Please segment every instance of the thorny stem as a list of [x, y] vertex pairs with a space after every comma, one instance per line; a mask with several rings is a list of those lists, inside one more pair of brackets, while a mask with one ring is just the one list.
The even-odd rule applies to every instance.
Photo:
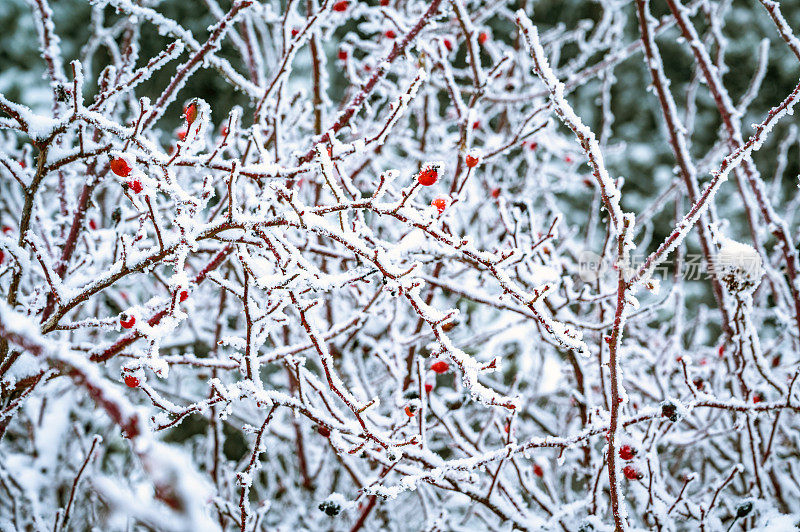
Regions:
[[624, 502], [620, 488], [620, 480], [618, 476], [617, 453], [616, 442], [620, 425], [619, 417], [620, 407], [622, 402], [620, 365], [618, 360], [625, 319], [626, 293], [628, 285], [625, 275], [627, 267], [625, 260], [627, 253], [626, 247], [629, 233], [632, 229], [630, 218], [626, 217], [623, 221], [622, 231], [618, 238], [618, 246], [617, 255], [620, 261], [618, 268], [618, 280], [616, 308], [613, 327], [609, 344], [610, 408], [610, 421], [608, 435], [608, 448], [607, 459], [612, 513], [616, 530], [622, 532], [628, 528], [625, 519], [626, 512], [622, 506]]
[[95, 435], [92, 440], [91, 445], [82, 464], [73, 481], [68, 501], [64, 511], [62, 519], [58, 526], [59, 529], [64, 529], [67, 525], [69, 521], [71, 508], [74, 501], [78, 484], [86, 468], [94, 456], [97, 445], [102, 441], [102, 437]]
[[[26, 234], [29, 229], [35, 197], [39, 187], [45, 175], [44, 169], [47, 157], [48, 147], [44, 146], [40, 150], [37, 159], [37, 170], [31, 182], [23, 192], [25, 200], [19, 224], [18, 246], [23, 249], [27, 246]], [[13, 272], [6, 300], [10, 307], [16, 306], [20, 283], [23, 273], [22, 268], [16, 268]], [[9, 345], [7, 339], [0, 335], [0, 377], [5, 373], [16, 358], [16, 355], [9, 356]]]

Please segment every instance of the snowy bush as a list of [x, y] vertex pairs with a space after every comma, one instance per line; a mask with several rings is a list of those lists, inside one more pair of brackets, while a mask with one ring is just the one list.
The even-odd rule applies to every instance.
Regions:
[[800, 520], [797, 377], [800, 336], [800, 262], [798, 258], [798, 133], [791, 114], [799, 98], [800, 10], [771, 0], [592, 0], [305, 0], [138, 0], [4, 0], [0, 13], [0, 356], [0, 530], [568, 530], [794, 530]]

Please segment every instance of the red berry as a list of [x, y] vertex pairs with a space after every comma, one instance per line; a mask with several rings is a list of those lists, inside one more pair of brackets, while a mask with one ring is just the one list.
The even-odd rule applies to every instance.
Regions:
[[718, 351], [718, 355], [721, 359], [724, 356], [725, 344], [723, 344], [719, 346]]
[[564, 158], [565, 163], [569, 164], [573, 162], [573, 160], [571, 156], [570, 155], [566, 155]]
[[494, 188], [491, 192], [491, 196], [496, 199], [497, 198], [500, 196], [500, 188]]
[[343, 50], [339, 50], [338, 55], [338, 59], [342, 61], [346, 61], [348, 57], [348, 55], [347, 51]]
[[141, 182], [137, 179], [132, 180], [127, 183], [128, 186], [134, 193], [139, 194], [143, 189]]
[[111, 160], [110, 165], [112, 172], [118, 176], [123, 177], [127, 177], [131, 171], [131, 169], [127, 162], [122, 157], [118, 157]]
[[623, 445], [619, 450], [620, 457], [624, 460], [631, 460], [635, 456], [636, 452], [630, 445]]
[[228, 132], [228, 130], [227, 126], [222, 126], [220, 132], [222, 136], [227, 136]]
[[543, 477], [543, 471], [542, 467], [538, 464], [534, 464], [533, 469], [534, 474], [539, 477]]
[[380, 5], [386, 7], [384, 6], [388, 6], [390, 4], [390, 0], [380, 0]]
[[317, 429], [318, 433], [324, 437], [329, 437], [331, 433], [329, 428], [325, 426], [319, 426]]
[[1, 265], [4, 261], [4, 251], [0, 249], [0, 263]]
[[466, 164], [468, 168], [473, 168], [477, 166], [479, 162], [479, 158], [471, 155], [467, 155], [465, 159]]
[[127, 386], [131, 388], [135, 388], [139, 386], [140, 384], [140, 380], [136, 377], [132, 375], [129, 374], [124, 376], [124, 381]]
[[195, 120], [198, 114], [197, 105], [194, 103], [190, 103], [184, 110], [184, 115], [188, 126], [190, 127]]
[[405, 412], [408, 417], [414, 417], [415, 413], [414, 409], [411, 408], [411, 406], [406, 406], [405, 408]]
[[446, 207], [447, 203], [445, 199], [443, 198], [437, 198], [432, 201], [431, 205], [435, 207], [438, 211], [439, 215], [443, 213]]
[[332, 6], [332, 10], [338, 12], [342, 12], [346, 11], [350, 3], [346, 0], [342, 0], [337, 2]]
[[753, 403], [759, 403], [763, 401], [763, 396], [759, 393], [755, 393], [752, 398]]
[[182, 129], [178, 131], [177, 136], [178, 137], [180, 141], [184, 141], [186, 138], [187, 134], [187, 130], [186, 129]]
[[95, 220], [93, 219], [91, 219], [88, 224], [90, 229], [92, 230], [96, 230], [97, 228], [97, 224]]
[[485, 43], [488, 39], [488, 34], [485, 32], [480, 32], [478, 38], [478, 43], [481, 45], [485, 44]]
[[538, 148], [538, 143], [534, 142], [531, 142], [529, 146], [530, 150], [536, 150], [537, 146]]
[[21, 168], [25, 169], [27, 166], [27, 165], [24, 159], [20, 159], [18, 162]]
[[384, 34], [387, 38], [391, 39], [395, 39], [396, 38], [396, 34], [394, 30], [388, 29]]
[[187, 290], [182, 290], [179, 295], [179, 301], [182, 302], [186, 301], [188, 299], [189, 295]]
[[10, 226], [6, 225], [5, 225], [3, 226], [2, 227], [2, 232], [5, 234], [9, 234], [12, 232], [12, 228]]
[[422, 169], [417, 178], [419, 183], [424, 186], [431, 186], [437, 182], [438, 178], [438, 172], [436, 168], [432, 167], [427, 167]]
[[629, 480], [639, 480], [643, 477], [642, 473], [637, 470], [634, 466], [629, 465], [624, 467], [622, 471], [625, 477]]
[[453, 44], [451, 40], [449, 39], [444, 39], [444, 45], [447, 50], [451, 52], [452, 50], [453, 52]]
[[431, 392], [433, 388], [433, 384], [429, 383], [425, 383], [424, 388], [426, 393], [430, 393]]
[[135, 316], [132, 315], [128, 316], [124, 314], [120, 316], [120, 324], [121, 324], [123, 328], [128, 329], [132, 328], [134, 326], [135, 322], [136, 321]]
[[480, 128], [481, 124], [480, 121], [475, 121], [474, 123], [473, 121], [472, 127], [473, 129], [477, 129]]
[[449, 363], [440, 360], [435, 362], [431, 366], [431, 370], [438, 374], [446, 373], [449, 369]]
[[295, 28], [292, 28], [290, 32], [291, 33], [291, 37], [295, 37], [299, 34], [299, 30]]

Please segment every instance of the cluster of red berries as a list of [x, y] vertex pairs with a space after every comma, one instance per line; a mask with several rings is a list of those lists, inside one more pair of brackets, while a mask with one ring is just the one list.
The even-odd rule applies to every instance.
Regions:
[[[178, 137], [181, 141], [185, 140], [188, 130], [197, 118], [198, 114], [198, 108], [196, 102], [190, 102], [184, 109], [183, 113], [186, 123], [186, 128], [178, 132]], [[127, 178], [133, 169], [123, 157], [115, 157], [109, 163], [112, 172], [119, 177]], [[142, 193], [143, 188], [141, 181], [136, 177], [126, 182], [128, 188], [136, 194]]]
[[[126, 160], [121, 157], [116, 157], [109, 162], [112, 173], [120, 177], [127, 178], [132, 170]], [[126, 182], [128, 188], [136, 194], [142, 193], [143, 187], [141, 182], [138, 178], [134, 178]]]
[[[448, 363], [442, 360], [438, 360], [431, 364], [430, 369], [437, 374], [445, 374], [450, 368]], [[418, 409], [417, 405], [413, 404], [406, 405], [404, 409], [405, 414], [409, 417], [414, 417]], [[434, 385], [431, 383], [424, 383], [424, 389], [426, 393], [430, 393], [433, 389]]]

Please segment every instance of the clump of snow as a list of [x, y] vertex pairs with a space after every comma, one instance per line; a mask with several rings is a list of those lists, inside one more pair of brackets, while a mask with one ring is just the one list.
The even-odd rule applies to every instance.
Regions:
[[716, 266], [719, 277], [733, 294], [744, 295], [751, 295], [758, 286], [763, 275], [762, 260], [756, 249], [749, 245], [738, 242], [726, 237], [720, 237], [720, 247], [716, 257]]

